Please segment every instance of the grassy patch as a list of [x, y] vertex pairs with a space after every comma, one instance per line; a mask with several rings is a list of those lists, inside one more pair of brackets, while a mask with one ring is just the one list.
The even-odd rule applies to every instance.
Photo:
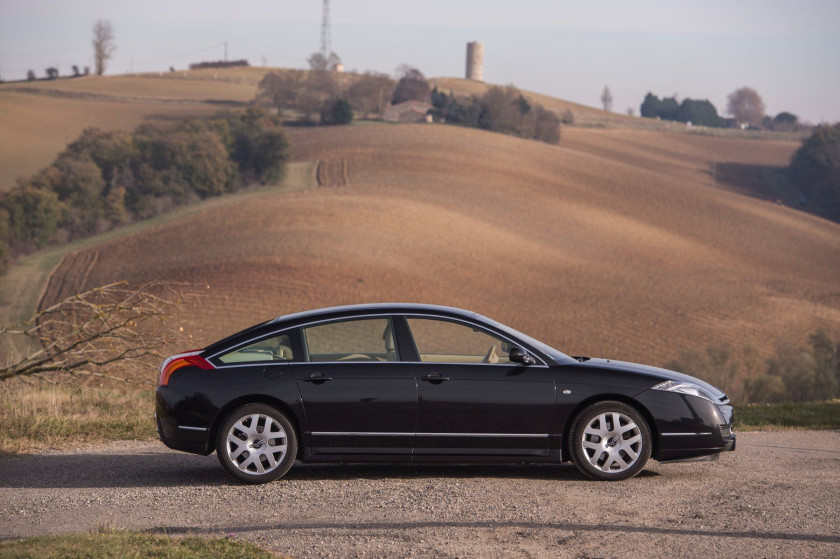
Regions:
[[133, 559], [150, 557], [176, 559], [191, 559], [225, 557], [271, 558], [275, 556], [269, 552], [249, 543], [229, 538], [204, 538], [195, 536], [180, 538], [172, 538], [162, 535], [154, 535], [140, 532], [117, 530], [108, 530], [95, 533], [43, 536], [0, 542], [0, 558], [62, 558], [69, 557]]
[[840, 399], [822, 402], [771, 404], [751, 404], [735, 407], [735, 425], [737, 429], [765, 429], [788, 428], [817, 429], [840, 429]]
[[65, 447], [71, 444], [92, 443], [120, 440], [147, 440], [156, 437], [156, 431], [153, 419], [154, 393], [151, 389], [138, 389], [130, 386], [123, 390], [73, 385], [27, 384], [21, 381], [10, 381], [0, 385], [0, 454], [24, 453], [34, 449], [48, 447]]

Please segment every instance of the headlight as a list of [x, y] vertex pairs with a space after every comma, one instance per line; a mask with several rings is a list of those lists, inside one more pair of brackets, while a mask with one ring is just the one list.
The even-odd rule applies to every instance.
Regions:
[[691, 395], [700, 397], [716, 404], [718, 400], [707, 391], [701, 387], [693, 383], [673, 380], [669, 380], [656, 385], [651, 389]]

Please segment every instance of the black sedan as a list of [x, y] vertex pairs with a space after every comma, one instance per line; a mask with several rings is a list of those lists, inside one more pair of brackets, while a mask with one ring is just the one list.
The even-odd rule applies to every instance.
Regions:
[[717, 459], [721, 452], [735, 450], [731, 405], [723, 392], [699, 379], [663, 369], [603, 359], [571, 357], [513, 329], [475, 313], [448, 307], [411, 304], [379, 304], [338, 307], [282, 316], [230, 336], [203, 349], [172, 356], [162, 363], [156, 399], [157, 426], [162, 441], [171, 448], [205, 455], [216, 451], [222, 466], [236, 479], [248, 483], [265, 483], [282, 477], [297, 459], [306, 462], [472, 463], [573, 462], [583, 474], [598, 480], [622, 480], [638, 475], [650, 457], [665, 462]]

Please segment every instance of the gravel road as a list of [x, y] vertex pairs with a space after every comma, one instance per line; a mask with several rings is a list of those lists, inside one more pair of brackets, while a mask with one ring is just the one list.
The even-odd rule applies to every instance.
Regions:
[[840, 431], [739, 432], [738, 451], [723, 456], [719, 462], [661, 465], [652, 460], [641, 476], [625, 482], [603, 483], [584, 481], [572, 466], [474, 466], [296, 465], [285, 479], [263, 486], [243, 486], [230, 481], [214, 456], [200, 457], [171, 451], [154, 442], [125, 442], [90, 448], [0, 458], [0, 538], [90, 530], [102, 526], [232, 536], [293, 557], [777, 557], [840, 557]]

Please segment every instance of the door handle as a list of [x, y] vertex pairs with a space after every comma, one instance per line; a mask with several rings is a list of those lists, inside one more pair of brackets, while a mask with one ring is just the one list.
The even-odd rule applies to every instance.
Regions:
[[315, 372], [310, 374], [308, 378], [303, 379], [304, 381], [311, 382], [315, 382], [315, 383], [328, 381], [333, 380], [332, 377], [328, 377], [324, 376], [324, 374], [319, 372]]
[[433, 383], [447, 381], [451, 379], [448, 377], [444, 377], [439, 373], [429, 373], [429, 374], [421, 377], [421, 380]]

